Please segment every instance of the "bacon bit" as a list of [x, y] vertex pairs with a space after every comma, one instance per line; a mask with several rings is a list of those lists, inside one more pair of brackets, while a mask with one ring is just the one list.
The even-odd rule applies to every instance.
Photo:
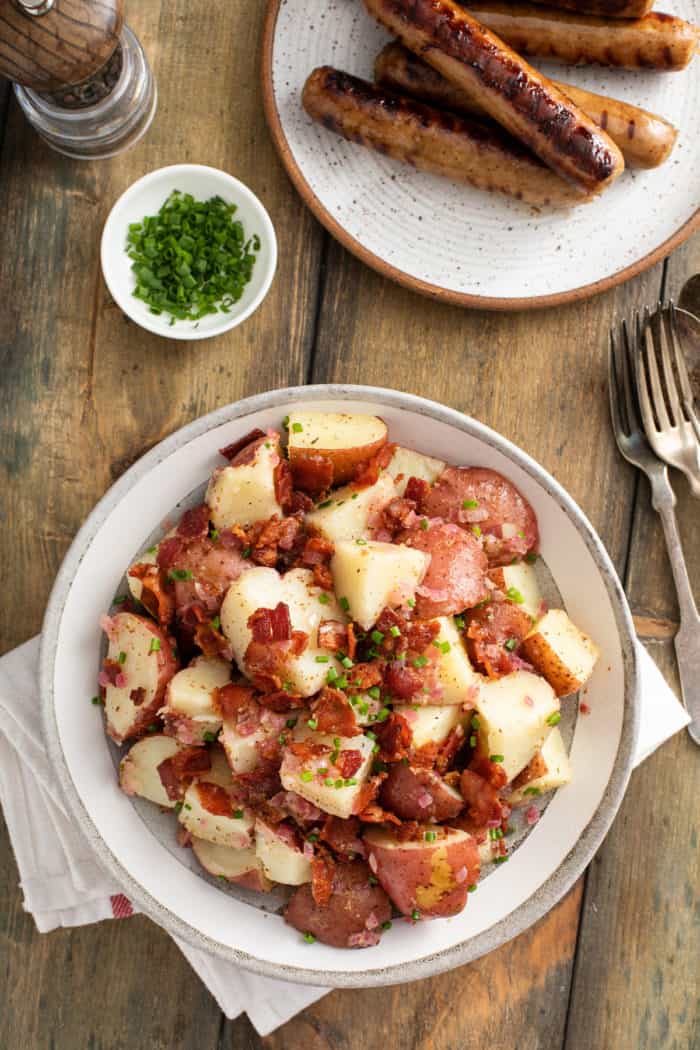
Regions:
[[295, 458], [290, 462], [291, 470], [295, 488], [316, 497], [331, 487], [333, 481], [334, 469], [332, 460], [322, 453], [310, 450], [304, 450], [302, 458]]
[[292, 474], [289, 463], [284, 459], [280, 459], [274, 470], [274, 488], [277, 501], [285, 513], [291, 510], [293, 499], [293, 481]]
[[356, 467], [353, 480], [353, 484], [358, 487], [367, 487], [375, 484], [377, 481], [381, 472], [385, 470], [392, 458], [396, 447], [395, 444], [385, 443], [373, 457], [361, 463]]
[[430, 484], [426, 481], [422, 479], [412, 477], [408, 480], [404, 494], [404, 498], [411, 501], [415, 504], [417, 512], [422, 513], [423, 504], [425, 499], [430, 492]]
[[347, 646], [347, 630], [344, 624], [338, 621], [332, 620], [323, 620], [319, 623], [318, 632], [318, 647], [334, 652], [341, 650], [345, 651]]
[[354, 776], [361, 766], [363, 761], [361, 752], [357, 750], [347, 749], [340, 751], [339, 755], [334, 764], [341, 776], [346, 779]]
[[591, 713], [591, 709], [588, 703], [582, 701], [579, 705], [579, 709], [582, 715], [588, 715]]
[[416, 695], [423, 688], [423, 677], [419, 672], [396, 661], [387, 663], [384, 680], [386, 687], [397, 699], [406, 700]]
[[503, 819], [504, 808], [497, 791], [487, 780], [470, 769], [466, 769], [462, 773], [460, 780], [460, 789], [468, 808], [468, 815], [477, 827], [499, 826]]
[[346, 630], [346, 634], [347, 638], [345, 647], [345, 651], [350, 660], [354, 660], [356, 652], [357, 644], [354, 627], [353, 623], [348, 623]]
[[302, 825], [312, 824], [320, 820], [323, 815], [319, 808], [293, 791], [285, 790], [277, 794], [270, 800], [270, 804], [276, 807], [286, 815], [290, 816], [298, 823]]
[[275, 567], [281, 552], [291, 552], [299, 541], [304, 528], [303, 523], [299, 517], [293, 516], [280, 519], [276, 514], [266, 521], [258, 523], [251, 528], [247, 535], [247, 545], [252, 549], [251, 562], [269, 567]]
[[179, 750], [175, 755], [159, 764], [157, 770], [162, 784], [169, 798], [174, 801], [180, 800], [184, 795], [186, 788], [195, 776], [208, 771], [211, 767], [211, 762], [209, 754], [203, 747], [190, 747]]
[[157, 558], [157, 565], [162, 569], [167, 571], [175, 564], [185, 547], [185, 542], [183, 538], [178, 536], [164, 538], [158, 545]]
[[292, 514], [305, 514], [314, 508], [314, 501], [308, 496], [299, 490], [293, 490], [290, 505], [288, 512]]
[[140, 687], [131, 690], [129, 697], [132, 703], [136, 706], [140, 706], [145, 701], [146, 695], [146, 691], [144, 687]]
[[374, 731], [380, 748], [380, 756], [383, 761], [390, 762], [399, 761], [402, 757], [407, 757], [412, 737], [410, 727], [402, 715], [392, 712], [384, 722], [377, 724]]
[[382, 783], [386, 780], [388, 774], [385, 771], [372, 777], [361, 786], [357, 794], [353, 807], [353, 813], [359, 815], [369, 807], [375, 800]]
[[442, 774], [446, 772], [465, 741], [465, 733], [464, 729], [460, 724], [451, 729], [447, 737], [443, 743], [439, 748], [436, 758], [436, 767], [438, 772]]
[[[252, 459], [259, 444], [260, 439], [266, 436], [262, 429], [256, 428], [243, 437], [219, 450], [220, 455], [227, 459], [233, 465], [239, 465], [242, 463], [248, 462]], [[239, 457], [239, 454], [245, 450], [249, 452], [249, 458]], [[251, 455], [250, 450], [253, 443], [256, 446]]]
[[198, 506], [185, 511], [177, 527], [177, 535], [186, 539], [193, 539], [207, 537], [209, 526], [209, 508], [205, 503]]
[[220, 657], [226, 660], [232, 659], [232, 650], [228, 640], [219, 629], [215, 629], [210, 620], [198, 624], [194, 633], [194, 641], [206, 657], [211, 658]]
[[128, 574], [131, 578], [141, 579], [142, 589], [140, 601], [147, 610], [161, 625], [166, 626], [172, 622], [175, 614], [175, 603], [172, 587], [168, 580], [166, 572], [157, 565], [151, 565], [140, 563], [131, 567]]
[[[324, 686], [318, 698], [311, 706], [312, 715], [317, 723], [318, 732], [336, 735], [342, 737], [350, 737], [361, 734], [362, 730], [358, 727], [355, 713], [346, 695], [340, 690]], [[343, 776], [352, 776], [349, 772]]]
[[301, 765], [314, 760], [324, 758], [331, 752], [331, 748], [327, 745], [314, 742], [307, 740], [290, 741], [288, 745], [288, 751], [298, 759]]
[[229, 683], [222, 687], [218, 687], [213, 691], [212, 700], [214, 709], [225, 721], [233, 721], [238, 717], [239, 713], [251, 707], [255, 693], [252, 687]]
[[320, 839], [329, 845], [331, 849], [343, 859], [351, 859], [355, 856], [365, 857], [366, 847], [360, 836], [361, 829], [359, 820], [356, 816], [344, 819], [333, 816], [327, 816], [320, 832]]
[[201, 805], [203, 809], [212, 814], [217, 816], [228, 817], [232, 817], [233, 802], [229, 793], [219, 785], [205, 781], [199, 781], [195, 788]]
[[248, 804], [260, 807], [266, 804], [268, 800], [280, 792], [281, 786], [278, 769], [267, 766], [263, 766], [254, 771], [244, 774], [236, 774], [234, 778], [237, 796], [246, 800]]
[[418, 822], [414, 821], [400, 822], [395, 833], [397, 840], [401, 842], [416, 841], [423, 838], [424, 833], [421, 828]]
[[[288, 660], [299, 656], [307, 646], [308, 636], [305, 632], [294, 630], [287, 641], [261, 641], [251, 640], [246, 650], [244, 660], [248, 675], [259, 689], [268, 694], [281, 691], [284, 674]], [[265, 620], [265, 624], [270, 624], [272, 634], [276, 630], [282, 630], [282, 616], [276, 629], [271, 620]], [[272, 614], [272, 610], [257, 610], [266, 614]], [[258, 631], [267, 630], [267, 627], [259, 626]], [[255, 612], [248, 622], [256, 616]]]
[[382, 666], [377, 663], [358, 663], [352, 668], [351, 675], [351, 681], [352, 687], [362, 691], [366, 691], [370, 688], [381, 683], [383, 678], [383, 673]]
[[436, 742], [432, 741], [423, 745], [417, 749], [412, 749], [410, 753], [410, 762], [411, 766], [417, 766], [423, 768], [433, 768], [438, 756], [439, 746]]
[[247, 626], [251, 631], [253, 640], [260, 643], [266, 643], [290, 640], [292, 634], [289, 608], [286, 603], [279, 602], [274, 609], [260, 608], [253, 612], [247, 621]]
[[331, 898], [333, 887], [333, 878], [336, 866], [332, 855], [326, 849], [317, 847], [316, 854], [311, 862], [311, 887], [313, 899], [318, 906], [325, 906]]
[[525, 814], [526, 823], [530, 826], [533, 826], [540, 818], [540, 813], [534, 805], [531, 805], [527, 810]]
[[379, 533], [385, 533], [390, 543], [397, 533], [412, 526], [416, 519], [416, 501], [404, 498], [394, 498], [382, 510], [375, 525], [375, 533], [379, 539]]
[[507, 601], [492, 601], [483, 607], [471, 610], [467, 615], [468, 623], [466, 634], [467, 649], [473, 664], [490, 678], [494, 679], [510, 673], [515, 669], [514, 665], [515, 653], [504, 645], [513, 638], [518, 646], [531, 629], [531, 618], [521, 609]]
[[507, 775], [502, 765], [492, 762], [484, 755], [474, 755], [469, 765], [469, 768], [488, 781], [494, 788], [499, 789], [505, 787], [507, 780]]
[[294, 708], [300, 707], [301, 695], [283, 690], [277, 690], [273, 692], [264, 693], [257, 698], [260, 705], [271, 711], [279, 713], [284, 713]]
[[103, 661], [102, 669], [98, 677], [98, 681], [99, 685], [105, 688], [110, 685], [117, 686], [117, 679], [122, 673], [120, 662], [107, 658]]

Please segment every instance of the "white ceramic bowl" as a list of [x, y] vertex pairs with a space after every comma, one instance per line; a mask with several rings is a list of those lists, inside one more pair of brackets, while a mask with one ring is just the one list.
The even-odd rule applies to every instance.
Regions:
[[[169, 339], [196, 340], [218, 335], [239, 325], [254, 312], [264, 299], [271, 285], [277, 265], [277, 243], [274, 228], [266, 209], [252, 191], [240, 181], [227, 173], [205, 165], [181, 164], [162, 168], [149, 173], [132, 184], [115, 203], [105, 223], [101, 243], [101, 265], [105, 282], [114, 300], [129, 317], [143, 328]], [[126, 241], [129, 224], [140, 221], [146, 216], [156, 214], [174, 189], [191, 194], [198, 200], [205, 200], [216, 195], [237, 206], [236, 218], [242, 222], [246, 236], [258, 235], [261, 244], [253, 270], [252, 277], [239, 301], [226, 313], [219, 312], [205, 316], [197, 322], [177, 321], [171, 325], [169, 315], [151, 313], [146, 303], [132, 296], [135, 282], [126, 248]]]
[[[465, 963], [509, 940], [545, 913], [567, 891], [597, 850], [619, 806], [630, 772], [638, 713], [633, 627], [622, 589], [609, 559], [587, 520], [562, 488], [529, 457], [489, 429], [451, 409], [401, 392], [362, 387], [319, 386], [273, 391], [224, 408], [186, 426], [146, 454], [110, 490], [89, 517], [66, 556], [49, 601], [42, 635], [41, 682], [45, 730], [49, 751], [72, 812], [103, 863], [135, 901], [161, 925], [199, 947], [266, 975], [318, 985], [364, 986], [413, 980]], [[574, 781], [555, 795], [508, 863], [488, 873], [461, 916], [419, 924], [395, 923], [378, 946], [365, 951], [339, 950], [316, 943], [312, 948], [279, 916], [252, 906], [244, 891], [229, 890], [191, 866], [191, 851], [176, 846], [172, 816], [126, 797], [117, 786], [114, 748], [105, 738], [100, 708], [91, 707], [101, 652], [99, 613], [108, 609], [126, 568], [178, 505], [200, 499], [203, 484], [220, 459], [217, 450], [255, 428], [279, 427], [286, 412], [307, 404], [319, 409], [382, 414], [394, 439], [455, 463], [485, 465], [501, 471], [519, 487], [538, 513], [542, 553], [573, 620], [597, 640], [603, 654], [585, 695], [591, 714], [576, 718], [576, 700], [569, 700]]]

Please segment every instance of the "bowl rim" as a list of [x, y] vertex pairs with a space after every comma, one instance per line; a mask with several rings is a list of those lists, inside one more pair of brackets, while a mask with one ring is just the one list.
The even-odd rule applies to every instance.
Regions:
[[[267, 296], [276, 272], [278, 259], [278, 248], [275, 230], [267, 209], [253, 191], [239, 179], [225, 171], [208, 165], [189, 163], [161, 166], [146, 173], [129, 185], [113, 204], [104, 223], [100, 243], [100, 262], [103, 279], [111, 296], [122, 312], [131, 320], [142, 328], [165, 339], [188, 341], [208, 339], [222, 334], [236, 327], [253, 314]], [[122, 294], [112, 279], [111, 253], [108, 248], [108, 238], [117, 219], [117, 211], [134, 198], [147, 186], [168, 173], [175, 177], [179, 174], [205, 173], [224, 181], [231, 191], [247, 201], [257, 213], [262, 226], [259, 235], [269, 248], [270, 258], [259, 291], [245, 309], [237, 313], [235, 305], [229, 314], [220, 314], [223, 323], [211, 330], [177, 328], [177, 323], [166, 330], [147, 314], [141, 316], [133, 304], [141, 301]]]
[[[588, 865], [606, 835], [619, 808], [631, 774], [640, 718], [638, 672], [634, 625], [622, 586], [607, 551], [585, 515], [560, 484], [527, 454], [492, 429], [454, 409], [422, 397], [387, 388], [340, 384], [322, 384], [284, 388], [255, 395], [218, 409], [183, 426], [147, 452], [118, 479], [96, 505], [76, 535], [60, 567], [49, 598], [42, 627], [39, 673], [43, 730], [49, 757], [71, 812], [105, 868], [151, 919], [192, 946], [265, 976], [308, 985], [357, 988], [398, 984], [433, 976], [472, 961], [506, 943], [538, 921], [566, 894]], [[600, 572], [611, 603], [620, 640], [624, 677], [623, 717], [616, 760], [598, 808], [567, 857], [530, 898], [503, 919], [476, 936], [415, 961], [388, 966], [365, 974], [340, 970], [328, 973], [260, 960], [246, 952], [230, 949], [206, 936], [157, 901], [137, 883], [103, 841], [74, 786], [61, 747], [54, 703], [54, 667], [60, 623], [71, 584], [85, 551], [113, 509], [134, 484], [156, 465], [193, 439], [221, 425], [259, 411], [301, 402], [365, 400], [414, 412], [452, 426], [505, 454], [545, 489], [574, 524]]]

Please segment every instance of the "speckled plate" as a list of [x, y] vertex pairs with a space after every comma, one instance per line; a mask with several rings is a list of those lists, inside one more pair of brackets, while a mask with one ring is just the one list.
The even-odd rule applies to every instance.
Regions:
[[[373, 268], [410, 288], [448, 302], [491, 309], [517, 309], [553, 305], [590, 296], [644, 271], [681, 244], [700, 224], [700, 77], [697, 57], [684, 72], [670, 74], [541, 65], [542, 70], [593, 91], [628, 101], [667, 118], [681, 131], [670, 161], [654, 171], [628, 171], [596, 201], [568, 211], [536, 211], [525, 204], [420, 172], [354, 144], [313, 123], [300, 106], [301, 91], [307, 75], [318, 65], [330, 65], [371, 80], [374, 58], [390, 38], [366, 12], [358, 0], [269, 0], [262, 60], [262, 79], [267, 117], [273, 139], [292, 181], [313, 213], [342, 244]], [[662, 9], [695, 23], [700, 22], [700, 0], [670, 0]]]
[[[620, 803], [630, 772], [638, 718], [637, 678], [632, 623], [620, 584], [608, 557], [587, 520], [559, 484], [522, 451], [476, 421], [428, 400], [390, 390], [362, 387], [318, 386], [274, 391], [231, 405], [188, 425], [148, 452], [114, 485], [91, 514], [67, 554], [52, 591], [42, 631], [41, 686], [45, 734], [50, 756], [74, 816], [102, 862], [133, 900], [159, 924], [196, 946], [265, 975], [316, 985], [358, 987], [408, 981], [438, 973], [474, 959], [511, 939], [547, 912], [578, 878], [605, 836]], [[220, 459], [217, 450], [256, 428], [278, 427], [290, 408], [307, 405], [322, 410], [381, 414], [395, 440], [452, 462], [489, 466], [511, 478], [532, 504], [539, 519], [543, 559], [571, 617], [599, 643], [602, 656], [585, 693], [590, 714], [578, 717], [575, 697], [564, 702], [563, 724], [574, 770], [574, 781], [553, 796], [528, 834], [521, 831], [509, 862], [486, 872], [463, 914], [418, 925], [396, 922], [378, 946], [364, 951], [339, 950], [316, 943], [312, 948], [276, 914], [248, 893], [226, 888], [192, 866], [190, 852], [176, 845], [173, 817], [123, 795], [116, 780], [114, 750], [104, 733], [101, 709], [91, 706], [101, 654], [100, 613], [109, 607], [126, 568], [177, 509], [192, 500]]]

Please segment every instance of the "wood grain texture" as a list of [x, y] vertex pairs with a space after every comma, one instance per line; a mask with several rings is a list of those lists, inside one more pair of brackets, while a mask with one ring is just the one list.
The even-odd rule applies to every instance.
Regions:
[[[12, 245], [12, 265], [1, 267], [0, 370], [2, 381], [0, 440], [0, 550], [4, 565], [12, 565], [0, 614], [0, 651], [5, 651], [38, 631], [51, 582], [70, 540], [95, 502], [134, 459], [175, 428], [218, 406], [268, 388], [304, 382], [310, 355], [321, 235], [301, 205], [275, 159], [255, 90], [259, 24], [243, 0], [213, 5], [202, 0], [155, 1], [131, 6], [129, 17], [153, 64], [160, 92], [159, 111], [146, 139], [126, 155], [100, 163], [73, 162], [48, 150], [32, 132], [12, 102], [0, 166], [0, 216], [6, 245]], [[169, 937], [143, 917], [39, 937], [23, 908], [5, 825], [0, 829], [0, 1048], [51, 1047], [55, 1050], [151, 1050], [175, 1046], [214, 1050], [222, 1014]], [[105, 217], [118, 195], [136, 178], [163, 164], [191, 160], [221, 167], [247, 182], [269, 208], [281, 250], [278, 273], [266, 302], [245, 325], [211, 341], [175, 344], [140, 330], [122, 316], [103, 287], [99, 266], [99, 240]]]

